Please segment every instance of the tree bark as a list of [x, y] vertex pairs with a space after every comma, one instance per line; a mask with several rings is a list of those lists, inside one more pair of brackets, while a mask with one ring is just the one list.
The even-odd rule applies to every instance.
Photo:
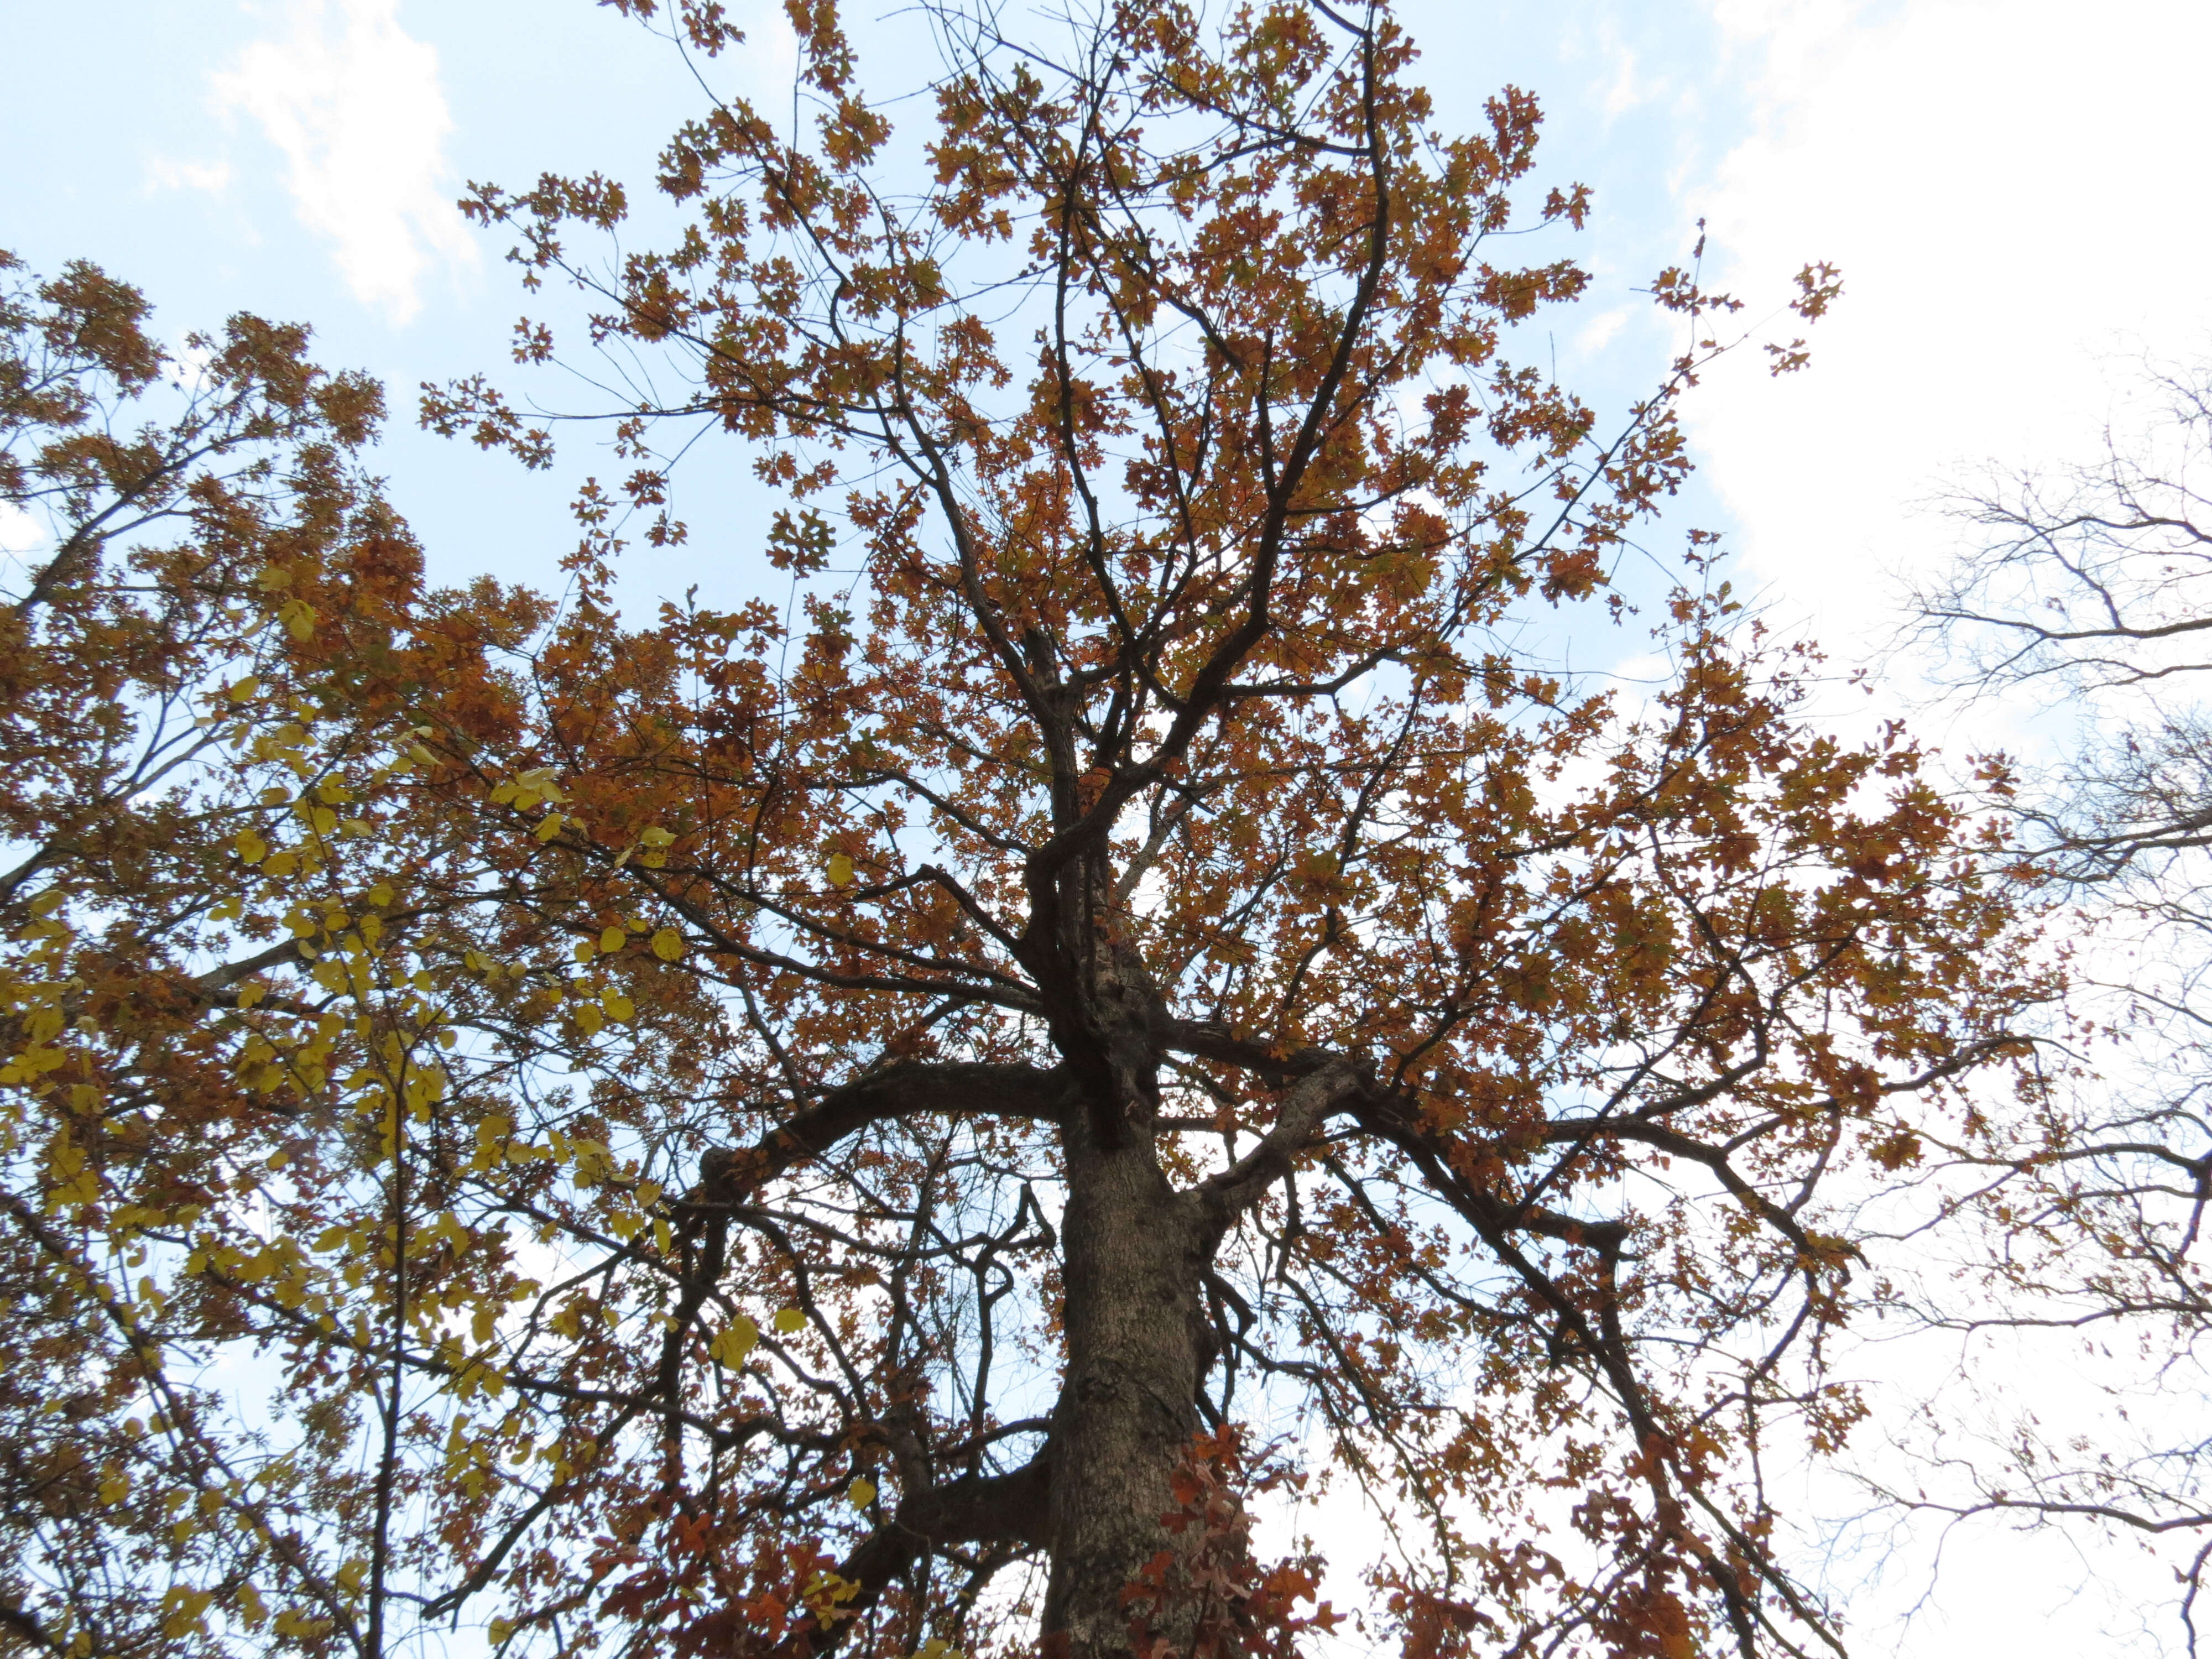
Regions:
[[1196, 1201], [1174, 1191], [1157, 1162], [1149, 1112], [1103, 1146], [1094, 1115], [1071, 1112], [1063, 1121], [1069, 1197], [1063, 1223], [1064, 1323], [1068, 1368], [1058, 1410], [1048, 1526], [1052, 1564], [1042, 1626], [1048, 1644], [1073, 1659], [1112, 1659], [1128, 1651], [1128, 1618], [1122, 1591], [1158, 1553], [1184, 1542], [1162, 1523], [1173, 1505], [1170, 1476], [1199, 1426], [1195, 1403], [1200, 1366], [1197, 1340], [1206, 1241]]

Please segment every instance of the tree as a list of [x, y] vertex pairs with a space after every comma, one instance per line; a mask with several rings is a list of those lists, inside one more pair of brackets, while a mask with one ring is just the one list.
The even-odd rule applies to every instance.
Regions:
[[[328, 1501], [349, 1524], [356, 1481], [328, 1474], [348, 1437], [343, 1401], [313, 1390], [241, 1431], [237, 1389], [207, 1381], [205, 1364], [276, 1334], [225, 1288], [298, 1259], [294, 1234], [256, 1214], [260, 1185], [299, 1155], [302, 1203], [313, 1202], [323, 1157], [348, 1157], [329, 1083], [336, 1016], [316, 1017], [268, 971], [313, 967], [313, 948], [270, 926], [263, 902], [339, 880], [342, 784], [376, 726], [375, 713], [325, 720], [376, 681], [383, 602], [411, 592], [419, 568], [412, 543], [353, 463], [382, 415], [381, 390], [359, 376], [325, 375], [305, 358], [307, 331], [240, 315], [217, 337], [193, 336], [181, 366], [148, 334], [143, 295], [83, 264], [35, 285], [0, 254], [0, 497], [31, 542], [0, 625], [0, 744], [5, 747], [6, 1064], [0, 1130], [6, 1165], [0, 1498], [13, 1546], [0, 1572], [0, 1614], [12, 1650], [74, 1653], [192, 1650], [218, 1601], [238, 1632], [267, 1625], [256, 1583], [340, 1610], [346, 1576], [283, 1518]], [[273, 854], [260, 835], [296, 815], [307, 842]], [[326, 734], [337, 769], [315, 774], [309, 727]], [[316, 1626], [310, 1613], [283, 1608], [276, 1629], [293, 1638]]]
[[1942, 583], [1918, 595], [1921, 618], [1958, 649], [1968, 685], [2081, 700], [2094, 709], [2085, 744], [2019, 810], [2044, 851], [2071, 880], [2106, 888], [2139, 873], [2172, 896], [2197, 884], [2187, 857], [2212, 843], [2212, 786], [2207, 785], [2207, 735], [2191, 689], [2211, 667], [2195, 645], [2212, 627], [2205, 581], [2212, 532], [2200, 475], [2212, 445], [2212, 368], [2152, 371], [2147, 388], [2161, 406], [2148, 432], [2122, 435], [2107, 429], [2102, 460], [2054, 477], [1998, 473], [1954, 502], [1954, 511], [1980, 538]]
[[[386, 1650], [410, 1621], [485, 1619], [501, 1650], [1275, 1652], [1330, 1623], [1312, 1552], [1263, 1564], [1243, 1502], [1323, 1459], [1388, 1529], [1371, 1616], [1416, 1652], [1797, 1653], [1835, 1621], [1790, 1571], [1766, 1462], [1838, 1444], [1858, 1411], [1823, 1344], [1854, 1307], [1850, 1203], [1905, 1166], [2047, 990], [1909, 742], [1847, 747], [1793, 714], [1802, 660], [1742, 625], [1699, 538], [1643, 623], [1613, 568], [1686, 466], [1673, 416], [1731, 304], [1669, 270], [1655, 292], [1689, 327], [1683, 360], [1620, 431], [1508, 353], [1516, 325], [1584, 286], [1573, 264], [1493, 265], [1533, 162], [1536, 106], [1509, 90], [1475, 137], [1438, 134], [1389, 15], [1279, 3], [1209, 27], [1179, 6], [1108, 9], [1048, 42], [1001, 39], [986, 14], [931, 10], [946, 58], [924, 153], [901, 153], [828, 4], [794, 8], [810, 134], [720, 102], [671, 142], [659, 183], [688, 219], [669, 247], [592, 267], [567, 241], [624, 222], [623, 192], [598, 178], [475, 193], [475, 214], [515, 230], [526, 277], [584, 283], [598, 340], [683, 395], [613, 410], [624, 489], [586, 488], [566, 595], [422, 591], [416, 551], [349, 457], [368, 434], [367, 391], [306, 368], [299, 333], [238, 369], [140, 444], [167, 453], [226, 395], [293, 399], [161, 477], [117, 466], [40, 496], [161, 373], [131, 292], [84, 272], [15, 301], [11, 389], [18, 430], [40, 435], [8, 489], [58, 515], [15, 627], [32, 691], [7, 727], [15, 775], [86, 684], [103, 757], [13, 795], [9, 1375], [66, 1360], [94, 1381], [57, 1413], [15, 1396], [8, 1620], [23, 1644], [61, 1651]], [[659, 433], [685, 422], [732, 433], [787, 501], [764, 538], [794, 598], [623, 623], [611, 598], [622, 514], [679, 544]], [[1517, 641], [1578, 614], [1650, 629], [1667, 676], [1646, 699], [1571, 681]], [[544, 463], [551, 440], [481, 379], [428, 396], [427, 419]], [[738, 37], [709, 4], [665, 20], [706, 70]], [[166, 553], [107, 526], [186, 501]], [[1539, 222], [1579, 225], [1583, 193], [1554, 191]], [[1817, 315], [1833, 274], [1808, 268], [1796, 305]]]
[[2050, 472], [1995, 470], [1953, 503], [1975, 542], [1916, 602], [1926, 639], [1946, 649], [1969, 697], [2031, 698], [2076, 716], [2051, 765], [2002, 764], [1990, 775], [2020, 826], [2014, 845], [2023, 879], [2059, 896], [2080, 918], [2067, 1014], [2043, 1030], [2060, 1087], [2039, 1111], [1946, 1152], [1972, 1179], [1962, 1203], [2002, 1218], [2012, 1248], [1980, 1263], [1973, 1301], [1931, 1303], [1934, 1322], [1986, 1340], [2043, 1334], [2129, 1359], [2106, 1378], [2115, 1429], [2075, 1444], [2057, 1421], [2008, 1423], [1998, 1444], [1950, 1464], [1955, 1478], [1915, 1498], [1955, 1513], [2106, 1529], [2148, 1541], [2179, 1540], [2184, 1626], [2195, 1651], [2194, 1607], [2212, 1547], [2202, 1446], [2191, 1427], [2203, 1388], [2197, 1352], [2212, 1310], [2200, 1241], [2212, 1180], [2203, 1100], [2207, 1053], [2206, 931], [2212, 920], [2203, 853], [2212, 842], [2212, 744], [2198, 687], [2211, 667], [2202, 645], [2212, 625], [2212, 514], [2203, 478], [2212, 443], [2212, 365], [2149, 370], [2132, 428], [2110, 429], [2095, 463]]

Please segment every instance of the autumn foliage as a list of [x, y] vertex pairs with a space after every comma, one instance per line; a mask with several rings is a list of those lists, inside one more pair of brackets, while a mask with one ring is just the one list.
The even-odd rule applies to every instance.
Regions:
[[[180, 363], [151, 344], [137, 293], [83, 268], [10, 291], [0, 374], [5, 493], [47, 536], [4, 624], [5, 1218], [0, 1249], [5, 1640], [67, 1654], [382, 1653], [462, 1620], [514, 1654], [1287, 1653], [1327, 1630], [1318, 1559], [1254, 1545], [1251, 1443], [1380, 1522], [1365, 1627], [1418, 1655], [1790, 1653], [1834, 1629], [1780, 1549], [1765, 1462], [1832, 1449], [1859, 1412], [1822, 1346], [1859, 1304], [1850, 1208], [1918, 1152], [2041, 994], [1961, 819], [1900, 733], [1856, 747], [1796, 714], [1805, 661], [1743, 623], [1698, 538], [1640, 611], [1615, 578], [1628, 541], [1686, 468], [1674, 417], [1729, 303], [1664, 273], [1686, 355], [1617, 428], [1514, 354], [1517, 325], [1585, 286], [1572, 263], [1510, 264], [1510, 229], [1579, 225], [1584, 197], [1555, 189], [1524, 217], [1538, 110], [1507, 91], [1476, 135], [1441, 133], [1389, 15], [1285, 2], [1210, 22], [1180, 5], [1122, 6], [1036, 41], [1000, 40], [982, 12], [933, 12], [945, 63], [907, 151], [826, 2], [794, 7], [808, 129], [717, 103], [670, 142], [659, 183], [686, 222], [667, 247], [597, 257], [626, 199], [596, 178], [472, 197], [537, 284], [580, 286], [599, 342], [651, 357], [681, 395], [607, 410], [629, 476], [580, 499], [585, 538], [540, 596], [485, 582], [441, 591], [361, 465], [378, 393], [307, 365], [305, 333], [240, 318]], [[612, 603], [622, 518], [681, 543], [662, 433], [708, 424], [782, 500], [758, 535], [779, 589], [726, 611], [683, 599], [631, 620]], [[486, 377], [431, 393], [428, 420], [542, 465], [552, 441]], [[1569, 627], [1645, 636], [1656, 690], [1574, 679], [1530, 643]], [[737, 38], [705, 0], [629, 4], [711, 65]], [[524, 358], [567, 349], [533, 322]]]

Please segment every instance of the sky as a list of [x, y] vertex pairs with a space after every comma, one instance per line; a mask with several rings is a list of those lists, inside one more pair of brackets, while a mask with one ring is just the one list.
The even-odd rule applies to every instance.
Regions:
[[[2175, 0], [1402, 0], [1446, 125], [1471, 125], [1486, 94], [1507, 81], [1536, 92], [1547, 112], [1545, 176], [1593, 186], [1597, 216], [1575, 251], [1595, 277], [1589, 299], [1547, 326], [1563, 377], [1625, 403], [1676, 347], [1638, 291], [1708, 229], [1705, 276], [1765, 315], [1808, 260], [1842, 267], [1844, 300], [1813, 332], [1814, 366], [1778, 380], [1750, 360], [1714, 372], [1686, 413], [1701, 471], [1680, 520], [1725, 532], [1739, 580], [1784, 627], [1812, 629], [1846, 663], [1889, 637], [1902, 585], [1939, 568], [1960, 532], [1929, 504], [1979, 464], [2034, 466], [2087, 453], [2128, 397], [2131, 362], [2212, 353], [2212, 172], [2202, 165], [2202, 68], [2212, 60], [2212, 5]], [[377, 463], [442, 572], [534, 574], [568, 539], [563, 477], [536, 477], [412, 429], [413, 387], [503, 362], [519, 296], [501, 244], [463, 225], [452, 204], [468, 179], [527, 183], [542, 170], [597, 169], [641, 181], [665, 132], [697, 99], [678, 60], [608, 9], [572, 0], [132, 0], [39, 7], [0, 6], [9, 95], [0, 103], [0, 242], [44, 270], [82, 256], [146, 287], [172, 338], [242, 307], [315, 324], [326, 362], [370, 368], [391, 386], [396, 416]], [[2089, 1551], [1970, 1528], [1942, 1541], [1946, 1568], [1923, 1601], [1934, 1539], [1916, 1536], [1851, 1601], [1867, 1652], [1920, 1656], [2160, 1651], [2126, 1610], [2171, 1582], [2127, 1549]], [[675, 568], [634, 570], [631, 580], [665, 590], [698, 578], [744, 586], [759, 567], [728, 513]], [[759, 16], [730, 76], [746, 92], [781, 84], [790, 42], [773, 9], [744, 0]], [[1850, 1546], [1834, 1567], [1847, 1585], [1872, 1557]], [[864, 54], [876, 13], [849, 7]]]

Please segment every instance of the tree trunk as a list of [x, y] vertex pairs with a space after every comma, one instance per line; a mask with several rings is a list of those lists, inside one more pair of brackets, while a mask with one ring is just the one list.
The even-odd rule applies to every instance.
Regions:
[[[1069, 1364], [1056, 1425], [1049, 1525], [1051, 1566], [1042, 1631], [1050, 1649], [1064, 1638], [1067, 1659], [1109, 1659], [1127, 1652], [1129, 1616], [1121, 1593], [1158, 1553], [1192, 1542], [1167, 1530], [1161, 1519], [1173, 1506], [1169, 1478], [1199, 1425], [1194, 1404], [1200, 1366], [1196, 1341], [1203, 1249], [1195, 1203], [1172, 1190], [1154, 1155], [1151, 1111], [1141, 1108], [1111, 1145], [1103, 1145], [1091, 1115], [1070, 1113], [1065, 1133], [1069, 1200], [1063, 1224], [1065, 1331]], [[1161, 1632], [1186, 1650], [1171, 1618]]]

